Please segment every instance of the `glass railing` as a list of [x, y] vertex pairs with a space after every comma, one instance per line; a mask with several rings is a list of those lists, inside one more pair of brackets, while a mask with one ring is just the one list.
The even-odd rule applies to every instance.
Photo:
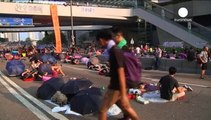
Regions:
[[[105, 7], [114, 8], [112, 7], [119, 8], [130, 8], [137, 7], [137, 1], [139, 0], [73, 0], [72, 1], [73, 5], [84, 6], [88, 6], [101, 7]], [[62, 5], [66, 3], [68, 3], [72, 0], [62, 0], [52, 1], [51, 0], [49, 1], [37, 0], [33, 0], [33, 2], [30, 0], [16, 0], [15, 2], [15, 0], [12, 2], [21, 3], [28, 3], [45, 4], [53, 4]], [[10, 0], [1, 0], [0, 2], [10, 2]]]
[[146, 10], [150, 11], [156, 15], [163, 18], [164, 19], [170, 22], [172, 22], [172, 24], [176, 25], [192, 34], [193, 34], [205, 40], [210, 44], [211, 42], [211, 29], [193, 21], [191, 18], [179, 18], [177, 13], [175, 13], [172, 11], [164, 7], [158, 5], [154, 3], [147, 1], [145, 1], [140, 4], [138, 4], [139, 6], [137, 7], [140, 7]]

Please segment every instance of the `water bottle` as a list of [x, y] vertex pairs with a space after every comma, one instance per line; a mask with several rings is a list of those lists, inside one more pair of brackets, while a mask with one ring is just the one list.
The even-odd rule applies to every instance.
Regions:
[[105, 86], [102, 86], [101, 88], [101, 92], [105, 92], [106, 89]]
[[143, 104], [149, 104], [149, 102], [150, 101], [146, 100], [139, 95], [136, 96], [136, 101]]

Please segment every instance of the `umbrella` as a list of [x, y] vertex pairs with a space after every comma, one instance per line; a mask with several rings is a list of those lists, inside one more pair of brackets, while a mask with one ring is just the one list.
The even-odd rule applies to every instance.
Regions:
[[49, 85], [57, 90], [60, 90], [64, 85], [64, 80], [61, 78], [51, 78], [51, 79], [43, 83], [44, 84], [45, 84]]
[[43, 62], [47, 62], [56, 63], [57, 61], [55, 57], [50, 54], [44, 54], [41, 58], [42, 63]]
[[8, 62], [7, 62], [6, 66], [6, 70], [10, 76], [17, 76], [21, 74], [23, 71], [24, 73], [25, 67], [25, 66], [21, 60], [12, 60]]
[[44, 85], [44, 84], [40, 86], [37, 91], [37, 97], [41, 99], [47, 100], [51, 99], [51, 97], [55, 94], [57, 90], [52, 87], [48, 85]]
[[82, 90], [78, 93], [83, 94], [89, 94], [102, 96], [102, 93], [100, 88], [94, 87], [89, 88], [84, 90]]
[[73, 58], [76, 59], [80, 59], [82, 56], [79, 54], [73, 54]]
[[100, 110], [99, 109], [102, 99], [102, 96], [90, 94], [79, 93], [73, 97], [70, 102], [71, 110], [72, 110], [83, 115], [88, 114], [94, 113]]
[[53, 65], [50, 64], [44, 63], [40, 65], [39, 64], [38, 72], [39, 74], [44, 75], [45, 73], [52, 74], [52, 71], [51, 66]]
[[41, 53], [39, 53], [35, 55], [30, 59], [30, 63], [32, 61], [38, 60], [41, 60], [41, 57], [44, 55]]
[[40, 45], [36, 48], [39, 49], [45, 49], [46, 45]]
[[90, 60], [91, 64], [96, 65], [96, 64], [100, 64], [100, 62], [98, 58], [97, 57], [94, 57], [90, 58]]
[[65, 59], [66, 56], [65, 53], [60, 53], [59, 55], [59, 59]]
[[77, 93], [82, 90], [87, 89], [93, 84], [90, 80], [86, 79], [77, 79], [75, 80], [71, 80], [67, 82], [64, 86], [61, 91], [63, 94], [73, 94]]
[[81, 62], [84, 64], [85, 64], [90, 60], [86, 57], [82, 57], [84, 58], [81, 58]]
[[61, 79], [57, 78], [53, 78], [45, 82], [38, 88], [37, 93], [37, 97], [41, 99], [47, 100], [51, 99], [51, 98], [56, 92], [56, 91], [60, 90], [63, 85], [64, 85], [64, 81]]
[[5, 57], [7, 60], [12, 60], [13, 59], [13, 55], [9, 53], [7, 53], [6, 52]]

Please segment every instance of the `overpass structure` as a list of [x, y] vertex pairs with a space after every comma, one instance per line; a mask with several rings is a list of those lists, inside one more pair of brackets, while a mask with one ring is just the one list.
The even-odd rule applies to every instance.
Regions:
[[[202, 29], [207, 32], [211, 33], [210, 29], [196, 23], [192, 21], [187, 22], [187, 27], [185, 27], [172, 20], [172, 14], [174, 17], [174, 13], [162, 7], [157, 5], [150, 2], [145, 2], [137, 8], [113, 8], [94, 6], [87, 6], [73, 5], [72, 11], [72, 15], [74, 19], [74, 26], [79, 26], [74, 28], [75, 29], [80, 28], [80, 26], [91, 25], [103, 25], [100, 27], [98, 26], [98, 29], [103, 28], [108, 28], [114, 25], [124, 26], [128, 26], [126, 27], [137, 25], [137, 18], [141, 18], [159, 28], [178, 38], [191, 45], [197, 48], [201, 48], [205, 45], [210, 46], [210, 42], [206, 35], [200, 34], [195, 32], [193, 28]], [[19, 3], [10, 3], [0, 2], [0, 7], [3, 9], [0, 9], [0, 16], [24, 17], [31, 17], [33, 20], [33, 26], [18, 26], [14, 30], [14, 25], [11, 29], [10, 26], [0, 26], [0, 32], [26, 31], [31, 31], [36, 30], [34, 31], [45, 30], [51, 30], [52, 25], [50, 9], [50, 5], [46, 4], [41, 4]], [[60, 26], [66, 26], [70, 25], [70, 20], [71, 10], [70, 6], [58, 5], [58, 14], [60, 21]], [[70, 30], [70, 27], [60, 27], [64, 30]], [[167, 17], [171, 15], [171, 18]], [[154, 9], [156, 6], [156, 11]]]

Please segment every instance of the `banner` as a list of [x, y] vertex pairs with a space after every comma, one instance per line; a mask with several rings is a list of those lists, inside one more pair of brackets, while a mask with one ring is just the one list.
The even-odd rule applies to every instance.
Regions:
[[57, 10], [57, 5], [51, 5], [50, 7], [52, 19], [54, 28], [55, 38], [56, 42], [55, 40], [56, 48], [56, 53], [61, 53], [62, 49], [60, 48], [62, 47], [61, 44], [61, 39], [60, 28], [58, 15]]
[[33, 25], [33, 21], [32, 17], [18, 17], [20, 16], [16, 17], [2, 17], [1, 15], [0, 20], [0, 26], [28, 26], [26, 25], [32, 26]]

